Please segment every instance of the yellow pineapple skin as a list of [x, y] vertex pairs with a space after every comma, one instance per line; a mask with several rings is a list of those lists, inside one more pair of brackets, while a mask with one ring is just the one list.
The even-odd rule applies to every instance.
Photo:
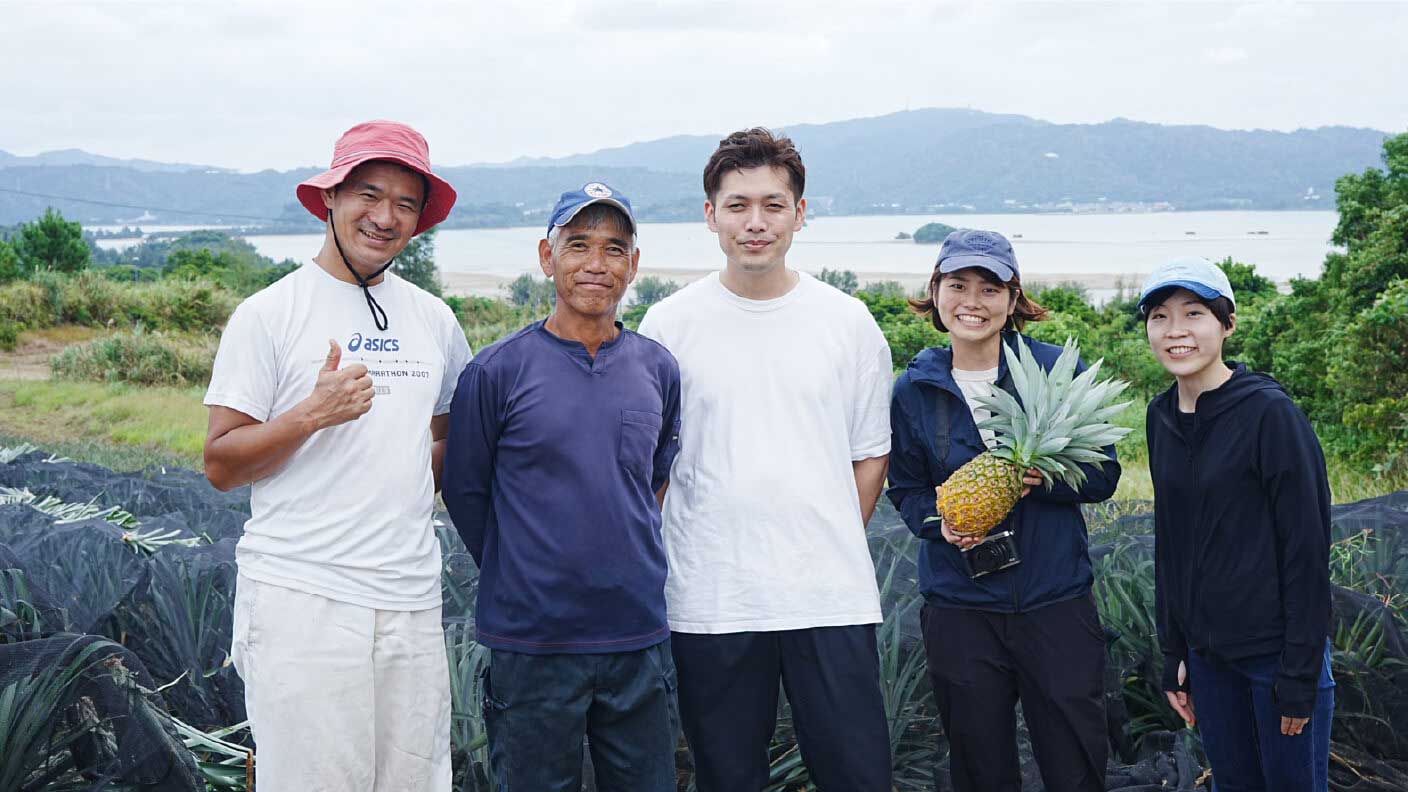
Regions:
[[952, 474], [937, 490], [937, 509], [948, 529], [960, 536], [984, 536], [1001, 522], [1015, 506], [1020, 498], [1022, 487], [1022, 472], [1018, 466], [985, 452], [969, 461]]

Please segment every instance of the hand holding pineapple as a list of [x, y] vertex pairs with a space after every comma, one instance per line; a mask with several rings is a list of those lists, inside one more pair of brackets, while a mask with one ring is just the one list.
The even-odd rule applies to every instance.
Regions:
[[1078, 376], [1074, 374], [1079, 354], [1075, 340], [1068, 339], [1051, 372], [1044, 371], [1025, 344], [1018, 341], [1016, 353], [1005, 343], [1002, 348], [1018, 399], [996, 387], [990, 395], [976, 397], [993, 414], [978, 426], [994, 430], [998, 447], [967, 462], [937, 488], [937, 510], [943, 521], [943, 534], [980, 539], [1000, 523], [1033, 486], [1043, 485], [1050, 489], [1057, 480], [1077, 489], [1086, 478], [1078, 463], [1102, 463], [1110, 460], [1102, 450], [1132, 431], [1107, 423], [1131, 403], [1110, 404], [1127, 388], [1127, 383], [1111, 379], [1095, 382], [1103, 361], [1098, 361]]
[[[977, 535], [961, 535], [953, 533], [947, 526], [943, 524], [940, 517], [940, 527], [944, 539], [961, 550], [965, 550], [983, 542], [985, 537]], [[1021, 497], [1026, 497], [1031, 491], [1033, 487], [1043, 485], [1044, 481], [1036, 468], [1029, 468], [1023, 476], [1023, 486]], [[936, 496], [939, 492], [940, 487], [935, 488]]]

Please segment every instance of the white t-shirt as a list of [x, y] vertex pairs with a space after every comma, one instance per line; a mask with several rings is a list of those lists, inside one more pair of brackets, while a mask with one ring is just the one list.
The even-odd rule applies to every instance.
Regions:
[[[992, 412], [975, 400], [976, 395], [990, 395], [998, 377], [998, 366], [990, 369], [978, 371], [952, 368], [952, 376], [962, 393], [976, 424], [990, 417]], [[991, 429], [979, 429], [980, 436], [989, 449], [996, 447], [995, 432]]]
[[240, 572], [254, 580], [372, 608], [415, 611], [440, 605], [440, 549], [432, 528], [433, 486], [429, 424], [432, 416], [447, 413], [460, 372], [471, 357], [467, 340], [445, 302], [390, 273], [370, 291], [389, 316], [388, 331], [377, 331], [361, 288], [334, 278], [311, 262], [240, 303], [223, 332], [205, 404], [231, 407], [264, 423], [290, 410], [312, 392], [333, 338], [342, 349], [341, 367], [360, 362], [368, 367], [375, 391], [371, 410], [354, 421], [315, 432], [279, 470], [252, 484], [251, 515], [235, 553]]
[[692, 633], [768, 631], [873, 623], [882, 620], [874, 570], [862, 523], [852, 461], [888, 455], [890, 445], [889, 406], [893, 367], [886, 341], [864, 304], [804, 273], [789, 294], [766, 302], [745, 299], [727, 290], [714, 272], [650, 308], [639, 332], [662, 343], [678, 359], [682, 377], [682, 433], [664, 506], [663, 532], [669, 567], [666, 594], [671, 630]]

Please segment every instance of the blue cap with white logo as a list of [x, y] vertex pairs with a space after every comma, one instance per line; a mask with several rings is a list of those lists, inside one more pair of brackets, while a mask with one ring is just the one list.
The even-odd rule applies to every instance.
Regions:
[[989, 270], [1003, 283], [1011, 281], [1019, 272], [1015, 254], [1010, 243], [1002, 234], [992, 231], [968, 229], [960, 229], [950, 233], [943, 243], [936, 266], [940, 273], [951, 273], [968, 267], [979, 267]]
[[1147, 313], [1150, 307], [1146, 302], [1154, 292], [1171, 287], [1181, 287], [1193, 292], [1207, 301], [1225, 296], [1235, 309], [1235, 300], [1232, 288], [1226, 274], [1221, 268], [1204, 258], [1196, 256], [1174, 258], [1162, 264], [1147, 278], [1141, 291], [1138, 307], [1141, 313]]
[[602, 182], [591, 182], [577, 190], [565, 192], [561, 195], [552, 212], [547, 231], [550, 235], [554, 228], [568, 225], [583, 208], [596, 203], [605, 203], [620, 209], [629, 221], [632, 233], [636, 233], [636, 223], [629, 199]]

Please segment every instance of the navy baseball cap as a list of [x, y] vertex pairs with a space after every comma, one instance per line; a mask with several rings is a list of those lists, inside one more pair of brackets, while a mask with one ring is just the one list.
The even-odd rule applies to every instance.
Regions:
[[1222, 269], [1205, 258], [1194, 256], [1174, 258], [1157, 267], [1146, 280], [1141, 291], [1138, 307], [1141, 313], [1148, 313], [1147, 301], [1154, 292], [1170, 287], [1181, 287], [1193, 292], [1206, 301], [1226, 296], [1235, 311], [1235, 299], [1229, 280]]
[[960, 229], [950, 233], [943, 243], [936, 266], [940, 273], [951, 273], [968, 267], [979, 267], [989, 270], [1004, 284], [1020, 273], [1011, 243], [1001, 234], [993, 231], [966, 229]]
[[633, 235], [638, 230], [629, 199], [602, 182], [591, 182], [577, 190], [565, 192], [561, 195], [552, 212], [547, 230], [549, 235], [554, 228], [568, 225], [583, 208], [596, 203], [605, 203], [620, 209], [628, 219]]

